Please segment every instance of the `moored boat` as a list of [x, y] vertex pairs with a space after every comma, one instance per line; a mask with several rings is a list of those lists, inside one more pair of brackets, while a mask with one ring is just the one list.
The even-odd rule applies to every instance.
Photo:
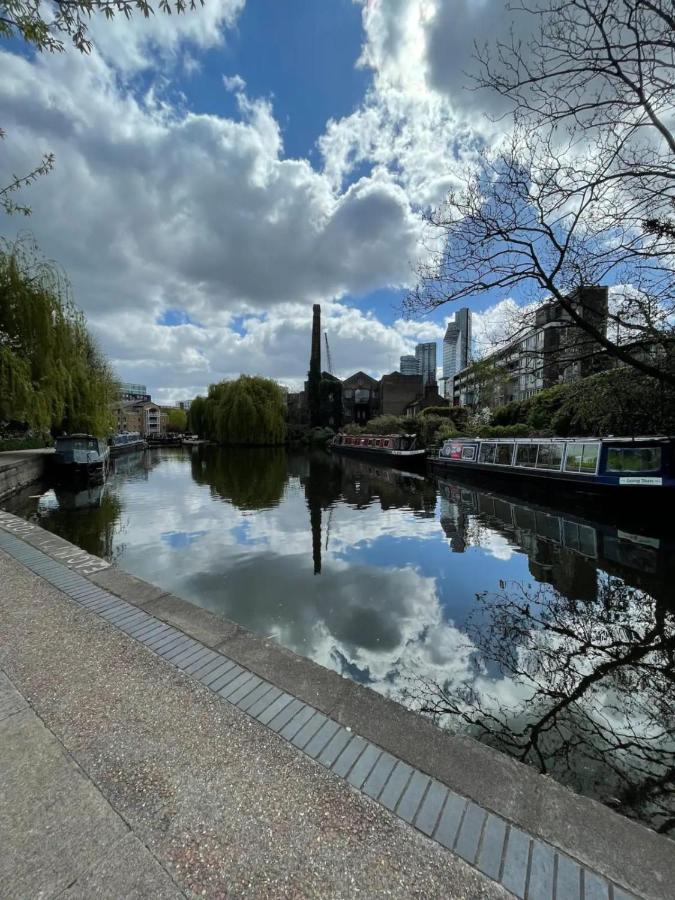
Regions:
[[110, 465], [110, 449], [105, 441], [89, 434], [77, 433], [56, 438], [53, 460], [56, 476], [60, 478], [85, 478], [89, 479], [100, 478], [105, 479]]
[[111, 436], [108, 441], [110, 449], [110, 454], [114, 457], [126, 453], [142, 450], [148, 447], [146, 442], [139, 432], [123, 432]]
[[424, 465], [426, 454], [426, 450], [417, 448], [417, 435], [403, 435], [399, 434], [383, 435], [353, 435], [338, 433], [329, 445], [332, 451], [367, 458], [376, 458], [390, 465], [417, 468]]
[[675, 487], [675, 438], [654, 436], [629, 438], [605, 437], [502, 439], [478, 439], [460, 438], [446, 441], [437, 456], [428, 458], [432, 471], [444, 474], [455, 472], [486, 478], [492, 477], [527, 482], [548, 488], [561, 487], [574, 492], [631, 497], [649, 497], [653, 500], [664, 488], [670, 493]]

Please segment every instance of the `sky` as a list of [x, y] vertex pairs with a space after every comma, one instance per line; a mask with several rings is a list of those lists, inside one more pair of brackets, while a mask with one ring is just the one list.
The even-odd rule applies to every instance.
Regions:
[[[215, 381], [245, 373], [271, 376], [292, 389], [300, 388], [308, 367], [312, 304], [320, 302], [335, 372], [341, 378], [361, 369], [377, 377], [398, 367], [399, 358], [419, 341], [440, 340], [455, 308], [447, 305], [426, 318], [404, 319], [401, 306], [428, 241], [422, 214], [441, 201], [480, 149], [498, 139], [491, 101], [466, 88], [473, 42], [489, 42], [509, 27], [510, 14], [502, 0], [205, 0], [204, 6], [188, 15], [92, 23], [93, 53], [34, 54], [15, 41], [0, 43], [3, 171], [22, 173], [38, 163], [42, 153], [55, 153], [55, 168], [16, 198], [32, 207], [32, 217], [3, 217], [1, 234], [10, 240], [30, 231], [44, 255], [67, 273], [72, 292], [120, 380], [144, 383], [160, 403], [191, 398]], [[479, 346], [503, 331], [514, 299], [497, 294], [469, 302]]]

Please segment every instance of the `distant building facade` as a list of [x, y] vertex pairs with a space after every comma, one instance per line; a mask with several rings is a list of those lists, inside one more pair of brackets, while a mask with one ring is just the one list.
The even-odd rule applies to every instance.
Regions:
[[471, 321], [471, 311], [467, 308], [461, 308], [455, 312], [454, 321], [448, 323], [443, 342], [443, 395], [452, 397], [454, 376], [469, 365], [471, 358], [471, 342], [472, 338]]
[[152, 402], [140, 401], [125, 402], [117, 401], [113, 406], [113, 414], [115, 418], [117, 432], [139, 432], [144, 436], [162, 434], [166, 433], [167, 414], [159, 405]]
[[405, 407], [404, 414], [408, 417], [416, 417], [425, 409], [429, 407], [445, 407], [449, 406], [449, 400], [441, 396], [436, 382], [432, 382], [425, 385], [422, 392]]
[[415, 355], [404, 355], [400, 357], [400, 363], [399, 370], [401, 375], [419, 375], [419, 370], [418, 361]]
[[423, 388], [422, 376], [418, 374], [406, 374], [394, 372], [383, 376], [380, 383], [381, 411], [382, 415], [403, 415], [409, 404], [422, 394]]
[[[560, 383], [575, 381], [607, 366], [601, 346], [584, 330], [576, 325], [558, 300], [544, 304], [535, 311], [533, 322], [515, 339], [494, 353], [461, 370], [455, 375], [453, 385], [453, 400], [455, 405], [468, 406], [498, 406], [514, 401], [522, 401], [542, 390]], [[590, 323], [602, 334], [606, 334], [608, 307], [608, 289], [604, 287], [589, 287], [570, 298], [578, 315]]]
[[139, 401], [150, 401], [151, 398], [147, 390], [147, 386], [142, 384], [122, 382], [119, 387], [119, 399], [124, 402]]
[[378, 381], [360, 370], [342, 382], [342, 398], [343, 420], [346, 424], [352, 422], [359, 424], [363, 424], [380, 413], [380, 386]]
[[418, 363], [418, 372], [422, 377], [424, 385], [436, 380], [436, 341], [417, 344], [415, 351], [415, 355]]

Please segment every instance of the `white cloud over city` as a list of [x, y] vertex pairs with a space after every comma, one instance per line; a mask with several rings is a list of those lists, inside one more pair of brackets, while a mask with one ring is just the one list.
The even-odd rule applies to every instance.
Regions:
[[[74, 51], [31, 58], [1, 51], [0, 103], [7, 170], [21, 173], [48, 151], [56, 154], [55, 170], [24, 193], [34, 212], [29, 220], [3, 222], [5, 236], [28, 226], [46, 255], [60, 264], [72, 282], [74, 295], [122, 379], [149, 383], [159, 400], [178, 399], [204, 389], [208, 383], [246, 371], [269, 375], [297, 387], [307, 366], [311, 304], [320, 301], [337, 372], [343, 375], [360, 368], [376, 374], [396, 368], [399, 355], [410, 351], [417, 340], [442, 338], [444, 321], [405, 321], [393, 313], [386, 324], [364, 306], [347, 305], [346, 295], [363, 296], [381, 288], [406, 289], [414, 279], [413, 265], [420, 251], [421, 209], [440, 200], [491, 128], [462, 97], [461, 70], [443, 68], [440, 43], [447, 38], [449, 48], [462, 44], [456, 29], [445, 27], [449, 4], [424, 0], [369, 3], [363, 10], [363, 45], [358, 63], [373, 76], [366, 95], [352, 115], [328, 121], [318, 142], [319, 162], [286, 157], [272, 97], [252, 97], [237, 74], [223, 72], [222, 92], [237, 96], [237, 116], [194, 113], [175, 88], [176, 71], [199, 70], [200, 52], [228, 43], [245, 0], [207, 0], [204, 8], [186, 16], [93, 24], [94, 52], [86, 57]], [[504, 304], [474, 319], [476, 335], [500, 327]], [[158, 324], [170, 310], [186, 315], [187, 323], [172, 327]], [[469, 33], [482, 3], [467, 3]]]

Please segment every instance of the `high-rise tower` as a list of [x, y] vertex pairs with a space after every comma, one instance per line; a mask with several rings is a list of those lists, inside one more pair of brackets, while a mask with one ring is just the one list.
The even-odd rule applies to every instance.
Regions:
[[415, 354], [418, 364], [418, 372], [423, 378], [423, 384], [425, 385], [436, 381], [436, 341], [417, 344], [415, 350]]
[[471, 358], [471, 314], [469, 308], [461, 308], [455, 312], [454, 321], [449, 322], [446, 331], [443, 342], [443, 380], [446, 396], [452, 396], [453, 386], [453, 381], [455, 374], [467, 366]]

